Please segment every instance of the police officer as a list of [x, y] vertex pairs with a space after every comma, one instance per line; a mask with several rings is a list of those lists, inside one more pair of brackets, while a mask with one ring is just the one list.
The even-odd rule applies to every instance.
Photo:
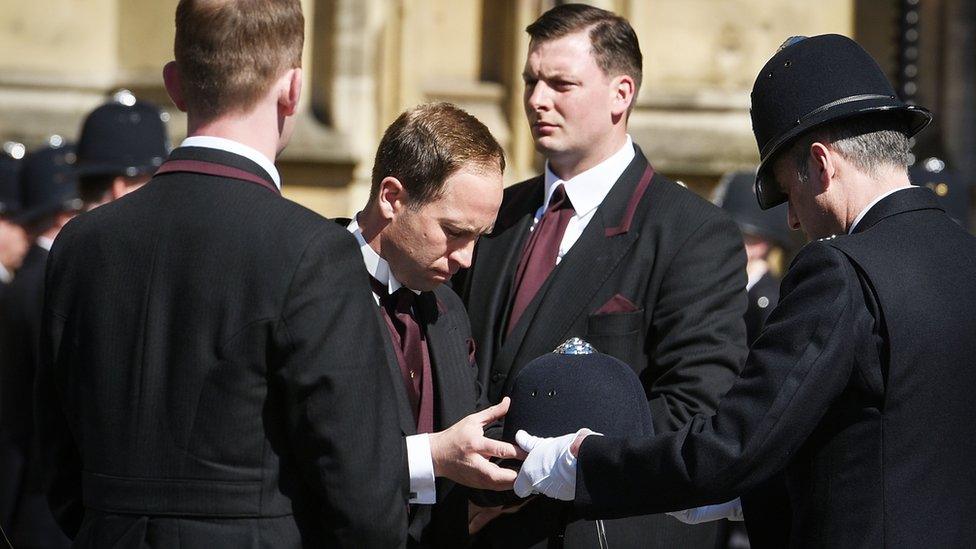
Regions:
[[21, 211], [13, 219], [33, 238], [33, 242], [16, 277], [0, 299], [0, 342], [4, 355], [0, 373], [0, 443], [4, 463], [0, 467], [1, 480], [0, 520], [13, 546], [54, 548], [71, 546], [55, 523], [45, 496], [39, 464], [35, 451], [32, 415], [32, 388], [37, 365], [44, 290], [44, 274], [48, 254], [55, 238], [63, 226], [81, 210], [82, 204], [78, 197], [77, 180], [74, 170], [75, 148], [58, 136], [51, 136], [46, 146], [27, 155], [20, 173]]
[[14, 271], [19, 268], [30, 243], [23, 228], [10, 220], [11, 216], [15, 215], [20, 210], [20, 196], [19, 173], [25, 150], [24, 144], [10, 141], [4, 143], [0, 155], [0, 292], [13, 279]]
[[87, 116], [82, 126], [78, 144], [77, 172], [79, 176], [80, 196], [88, 210], [118, 198], [144, 185], [168, 155], [169, 145], [165, 122], [169, 118], [156, 105], [136, 99], [129, 90], [121, 90], [113, 95], [112, 100], [98, 107]]

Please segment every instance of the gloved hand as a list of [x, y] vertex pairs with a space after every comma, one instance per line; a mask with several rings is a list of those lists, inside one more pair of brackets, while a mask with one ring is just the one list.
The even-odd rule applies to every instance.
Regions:
[[667, 514], [686, 524], [696, 524], [723, 519], [727, 519], [731, 521], [742, 521], [744, 518], [740, 498], [720, 504], [709, 505], [681, 511], [669, 512]]
[[576, 474], [577, 457], [570, 450], [577, 437], [598, 434], [586, 429], [582, 429], [577, 432], [553, 438], [542, 438], [533, 436], [523, 430], [516, 432], [516, 442], [529, 453], [522, 466], [515, 481], [514, 490], [519, 497], [526, 497], [534, 493], [539, 493], [559, 500], [570, 501], [575, 498]]

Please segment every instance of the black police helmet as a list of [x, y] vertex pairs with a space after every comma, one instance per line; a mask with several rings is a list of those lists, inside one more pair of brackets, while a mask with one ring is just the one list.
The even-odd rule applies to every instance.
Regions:
[[932, 115], [926, 109], [902, 102], [877, 63], [864, 49], [851, 39], [840, 35], [830, 34], [811, 37], [794, 37], [788, 40], [765, 65], [756, 78], [751, 95], [751, 113], [753, 130], [760, 153], [760, 164], [756, 180], [757, 196], [760, 206], [767, 209], [784, 202], [786, 198], [772, 176], [771, 160], [802, 134], [818, 126], [841, 119], [871, 113], [891, 113], [900, 116], [904, 122], [904, 132], [910, 137], [922, 130], [931, 121]]
[[7, 217], [14, 215], [20, 210], [20, 188], [19, 175], [25, 150], [24, 145], [16, 142], [5, 142], [0, 153], [0, 216]]
[[[511, 403], [504, 421], [502, 440], [514, 443], [517, 430], [524, 430], [535, 436], [552, 437], [575, 432], [584, 427], [608, 436], [629, 436], [654, 435], [654, 430], [647, 398], [641, 382], [632, 368], [614, 357], [597, 352], [588, 344], [576, 337], [566, 342], [553, 352], [534, 359], [519, 370], [508, 393]], [[500, 493], [479, 493], [475, 498], [478, 503], [489, 505], [509, 503], [518, 499], [512, 491]], [[502, 461], [503, 465], [518, 469], [520, 461]]]
[[744, 234], [757, 236], [783, 248], [791, 248], [792, 242], [788, 228], [787, 209], [785, 205], [781, 204], [765, 211], [758, 205], [754, 189], [756, 178], [756, 170], [728, 172], [716, 187], [715, 202], [732, 217]]
[[19, 224], [30, 225], [47, 216], [63, 211], [79, 211], [82, 206], [78, 193], [78, 182], [74, 167], [76, 157], [75, 146], [63, 143], [57, 135], [50, 140], [48, 145], [25, 156], [20, 175], [20, 188], [22, 204], [22, 211], [13, 218]]
[[163, 114], [158, 107], [148, 102], [136, 100], [132, 94], [124, 90], [117, 93], [112, 101], [98, 107], [87, 116], [82, 126], [77, 153], [78, 157], [77, 168], [79, 176], [135, 176], [154, 173], [168, 155], [169, 144]]

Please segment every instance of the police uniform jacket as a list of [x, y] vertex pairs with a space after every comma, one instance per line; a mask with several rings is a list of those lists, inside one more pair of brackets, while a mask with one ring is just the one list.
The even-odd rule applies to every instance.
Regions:
[[976, 467], [976, 439], [973, 435], [971, 397], [976, 388], [976, 241], [942, 211], [933, 194], [924, 188], [897, 191], [873, 206], [850, 234], [809, 244], [797, 255], [782, 285], [779, 303], [753, 347], [743, 371], [713, 417], [699, 416], [679, 431], [641, 440], [588, 437], [580, 449], [576, 501], [580, 510], [589, 515], [616, 515], [684, 508], [733, 498], [785, 468], [793, 515], [790, 545], [800, 547], [961, 547], [976, 539]]
[[[339, 226], [257, 184], [235, 178], [180, 172], [157, 176], [142, 189], [76, 218], [63, 229], [52, 250], [49, 263], [37, 403], [39, 429], [53, 477], [49, 493], [62, 526], [81, 547], [209, 546], [218, 547], [394, 547], [403, 543], [406, 530], [404, 446], [398, 435], [392, 388], [380, 354], [382, 338], [361, 257], [352, 237]], [[172, 152], [171, 159], [206, 161], [242, 170], [270, 182], [270, 177], [258, 164], [243, 156], [204, 147], [181, 147]]]

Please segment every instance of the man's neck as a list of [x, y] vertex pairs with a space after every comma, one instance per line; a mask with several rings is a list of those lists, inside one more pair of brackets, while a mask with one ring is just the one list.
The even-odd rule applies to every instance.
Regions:
[[856, 182], [852, 185], [848, 184], [848, 196], [844, 231], [849, 233], [853, 224], [868, 208], [874, 204], [879, 197], [910, 186], [910, 181], [906, 171], [897, 169], [885, 170], [875, 178], [862, 173]]
[[382, 241], [381, 234], [383, 229], [387, 226], [389, 222], [379, 214], [380, 213], [368, 205], [361, 211], [355, 217], [364, 239], [367, 243], [376, 253], [382, 257]]
[[567, 181], [580, 174], [598, 165], [612, 156], [623, 147], [627, 140], [626, 127], [620, 132], [614, 132], [613, 136], [605, 140], [597, 147], [588, 150], [581, 154], [566, 153], [565, 155], [553, 154], [547, 158], [551, 171], [562, 180]]
[[202, 136], [218, 137], [231, 140], [243, 144], [256, 150], [273, 162], [276, 158], [279, 151], [281, 135], [279, 131], [280, 126], [275, 106], [259, 106], [246, 113], [228, 113], [209, 120], [197, 121], [190, 117], [187, 137]]

